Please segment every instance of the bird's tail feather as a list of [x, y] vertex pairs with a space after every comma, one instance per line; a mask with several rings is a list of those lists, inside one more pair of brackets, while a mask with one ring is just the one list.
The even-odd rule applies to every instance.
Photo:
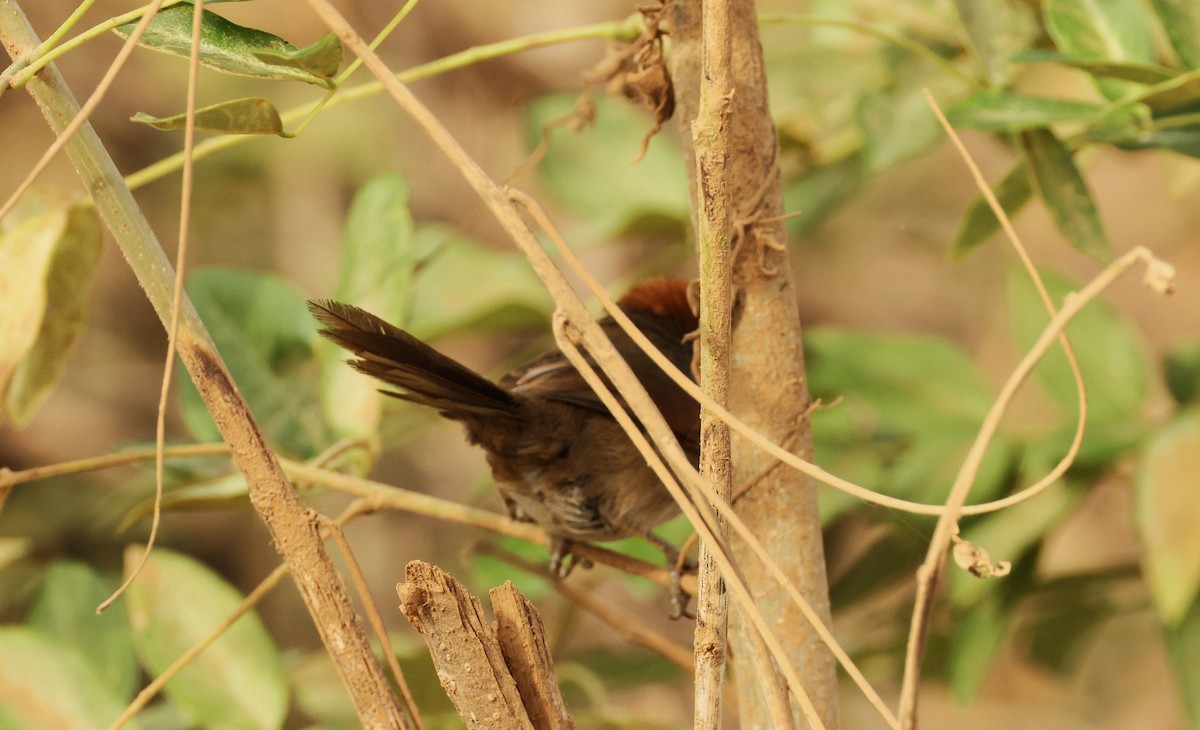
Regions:
[[309, 301], [309, 309], [323, 326], [321, 334], [359, 357], [349, 363], [357, 370], [397, 387], [400, 391], [382, 391], [389, 395], [436, 409], [448, 417], [460, 419], [482, 416], [519, 416], [518, 404], [509, 393], [484, 377], [439, 352], [405, 331], [357, 307], [330, 300]]

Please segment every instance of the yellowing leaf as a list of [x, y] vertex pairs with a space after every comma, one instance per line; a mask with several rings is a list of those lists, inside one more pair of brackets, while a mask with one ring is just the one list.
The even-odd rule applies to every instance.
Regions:
[[1192, 410], [1185, 415], [1158, 432], [1144, 450], [1135, 485], [1135, 501], [1137, 524], [1143, 544], [1143, 567], [1151, 595], [1165, 623], [1170, 626], [1180, 622], [1197, 596], [1200, 583], [1200, 491], [1197, 487], [1197, 477], [1200, 473], [1200, 411]]
[[3, 399], [3, 412], [7, 419], [20, 426], [27, 423], [60, 374], [71, 345], [82, 330], [91, 278], [100, 250], [101, 238], [98, 220], [92, 208], [70, 207], [64, 194], [40, 191], [28, 206], [40, 211], [8, 228], [0, 237], [0, 395]]

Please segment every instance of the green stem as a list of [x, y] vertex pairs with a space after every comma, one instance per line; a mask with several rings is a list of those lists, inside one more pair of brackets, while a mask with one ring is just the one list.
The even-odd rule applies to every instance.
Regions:
[[[408, 84], [480, 62], [539, 48], [580, 40], [597, 39], [623, 40], [637, 33], [638, 26], [629, 20], [608, 22], [530, 35], [470, 48], [398, 73], [395, 77]], [[300, 123], [320, 108], [332, 108], [377, 95], [383, 90], [383, 85], [376, 80], [341, 91], [334, 96], [307, 103], [282, 113], [281, 118], [285, 127]], [[181, 167], [183, 162], [182, 153], [176, 153], [129, 175], [125, 181], [131, 190], [168, 175]], [[194, 146], [194, 156], [197, 160], [252, 140], [255, 136], [229, 135], [210, 138]]]
[[[140, 19], [148, 6], [143, 7], [113, 18], [90, 28], [60, 45], [54, 45], [61, 36], [65, 34], [77, 19], [78, 11], [74, 14], [48, 39], [39, 45], [31, 55], [33, 59], [17, 73], [11, 76], [10, 85], [14, 88], [21, 88], [43, 68], [47, 65], [86, 42], [124, 24]], [[162, 5], [160, 10], [186, 1], [184, 0], [166, 0]], [[88, 5], [95, 0], [88, 0]]]

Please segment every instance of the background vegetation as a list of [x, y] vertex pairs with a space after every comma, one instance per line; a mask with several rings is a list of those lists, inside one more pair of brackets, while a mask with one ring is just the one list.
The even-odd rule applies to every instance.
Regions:
[[[792, 247], [813, 392], [832, 406], [813, 415], [818, 464], [894, 497], [940, 503], [999, 384], [1044, 325], [1044, 312], [919, 93], [928, 87], [960, 129], [1059, 297], [1093, 275], [1113, 255], [1144, 244], [1179, 267], [1175, 298], [1150, 298], [1131, 276], [1070, 327], [1092, 402], [1080, 459], [1057, 487], [1018, 507], [964, 522], [965, 536], [1014, 566], [1010, 577], [984, 582], [953, 572], [938, 611], [922, 704], [924, 727], [1200, 727], [1200, 499], [1195, 476], [1200, 450], [1200, 258], [1195, 239], [1200, 226], [1200, 14], [1188, 2], [762, 2], [762, 28], [793, 236]], [[289, 138], [253, 137], [198, 163], [188, 290], [274, 449], [287, 458], [313, 459], [345, 435], [378, 437], [373, 478], [452, 500], [498, 509], [481, 456], [461, 443], [456, 427], [392, 402], [377, 425], [346, 407], [359, 390], [318, 345], [302, 300], [356, 290], [377, 298], [382, 312], [492, 375], [549, 346], [548, 298], [472, 192], [403, 115], [376, 95], [346, 93], [305, 125], [284, 113]], [[241, 478], [223, 458], [172, 459], [162, 549], [130, 594], [98, 620], [92, 610], [116, 585], [130, 547], [145, 539], [152, 473], [137, 466], [58, 477], [13, 488], [0, 519], [0, 686], [77, 698], [80, 716], [110, 720], [137, 691], [276, 566], [278, 558], [247, 502]], [[627, 32], [631, 3], [422, 1], [379, 49], [394, 69], [414, 68], [473, 46], [599, 24], [582, 39], [458, 64], [413, 87], [495, 179], [509, 179], [541, 200], [614, 293], [647, 274], [693, 272], [684, 162], [670, 125], [632, 165], [651, 118], [622, 99], [595, 94], [595, 125], [580, 132], [549, 124], [571, 110], [608, 40]], [[70, 218], [68, 286], [33, 275], [14, 244], [35, 211], [63, 209], [64, 193], [39, 190], [0, 224], [0, 308], [19, 314], [29, 286], [78, 297], [53, 300], [52, 317], [78, 307], [88, 320], [45, 401], [24, 375], [8, 386], [0, 465], [14, 471], [142, 446], [152, 439], [163, 331], [114, 246], [93, 247], [99, 233], [83, 216]], [[686, 726], [691, 685], [685, 671], [637, 647], [480, 544], [500, 545], [540, 562], [543, 551], [425, 515], [387, 512], [353, 521], [347, 529], [429, 725], [455, 726], [419, 640], [394, 611], [393, 587], [409, 559], [431, 560], [483, 590], [511, 577], [538, 603], [554, 638], [560, 676], [581, 726]], [[144, 727], [353, 725], [355, 721], [295, 592], [286, 582], [226, 638], [139, 719]], [[914, 575], [933, 521], [866, 506], [828, 489], [821, 493], [837, 635], [887, 697], [898, 686]], [[182, 112], [186, 62], [139, 48], [91, 121], [121, 169], [138, 180], [137, 197], [164, 243], [177, 238], [178, 174], [149, 179], [145, 169], [179, 150], [180, 136], [129, 120], [138, 111], [160, 119]], [[990, 451], [970, 501], [994, 499], [1040, 478], [1067, 449], [1076, 410], [1074, 387], [1057, 353], [1041, 366]], [[52, 139], [29, 99], [11, 88], [0, 99], [1, 191], [13, 190]], [[570, 579], [684, 645], [691, 627], [667, 622], [662, 591], [598, 568]], [[220, 15], [307, 48], [326, 28], [293, 3], [261, 0], [215, 6]], [[203, 72], [200, 105], [261, 95], [286, 112], [319, 99], [320, 85]], [[105, 32], [55, 61], [81, 97], [96, 84], [122, 40]], [[181, 384], [167, 432], [175, 444], [219, 439], [196, 394]], [[398, 10], [375, 3], [341, 4], [368, 37]], [[23, 8], [44, 37], [74, 9], [63, 1]], [[841, 696], [845, 727], [883, 726], [850, 687]], [[338, 515], [350, 497], [314, 489], [305, 498], [326, 515]], [[38, 183], [81, 189], [61, 156]], [[0, 693], [0, 726], [30, 727], [9, 694]], [[129, 9], [101, 2], [77, 29]], [[6, 339], [3, 356], [55, 370], [21, 351]]]

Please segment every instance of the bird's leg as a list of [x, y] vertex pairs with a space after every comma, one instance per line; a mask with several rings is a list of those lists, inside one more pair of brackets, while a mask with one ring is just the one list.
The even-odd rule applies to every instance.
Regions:
[[574, 541], [556, 536], [551, 536], [551, 553], [548, 569], [558, 579], [565, 579], [573, 570], [577, 564], [581, 565], [585, 568], [591, 568], [593, 564], [590, 560], [580, 557], [572, 552]]
[[[690, 596], [682, 589], [680, 552], [674, 545], [648, 530], [640, 534], [663, 551], [666, 559], [670, 589], [671, 610], [669, 616], [673, 620], [684, 618], [694, 619], [695, 615], [688, 610]], [[685, 558], [682, 564], [682, 571], [695, 572], [697, 567], [693, 560]]]

